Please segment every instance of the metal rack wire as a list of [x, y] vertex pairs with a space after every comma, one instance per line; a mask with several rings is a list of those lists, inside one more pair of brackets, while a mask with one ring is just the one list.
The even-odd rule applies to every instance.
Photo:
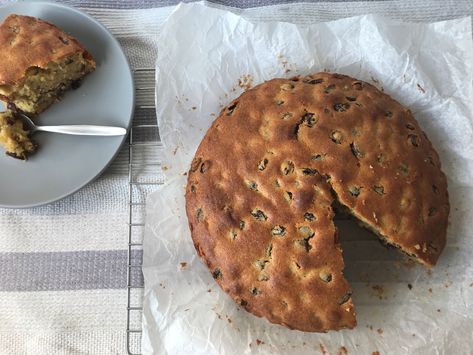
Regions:
[[136, 109], [129, 135], [128, 152], [129, 156], [128, 165], [128, 212], [128, 245], [127, 288], [127, 309], [126, 344], [128, 354], [133, 355], [141, 354], [141, 345], [142, 327], [141, 323], [143, 308], [143, 294], [144, 290], [142, 272], [142, 254], [144, 227], [145, 203], [146, 196], [161, 184], [159, 172], [160, 164], [158, 151], [161, 146], [159, 137], [154, 100], [155, 86], [155, 74], [154, 69], [139, 68], [134, 70], [134, 76], [136, 95]]

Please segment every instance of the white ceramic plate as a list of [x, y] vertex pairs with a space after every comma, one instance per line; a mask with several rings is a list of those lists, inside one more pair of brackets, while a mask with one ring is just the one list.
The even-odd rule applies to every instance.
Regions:
[[[34, 16], [52, 23], [78, 39], [92, 54], [97, 62], [97, 69], [84, 79], [79, 89], [67, 92], [62, 100], [41, 114], [36, 123], [46, 125], [69, 124], [89, 124], [119, 126], [129, 128], [134, 110], [134, 91], [132, 74], [126, 58], [117, 40], [99, 23], [89, 16], [75, 9], [59, 4], [43, 2], [21, 2], [8, 5], [0, 8], [0, 22], [11, 13]], [[25, 162], [7, 156], [0, 150], [0, 207], [20, 208], [37, 206], [55, 201], [75, 192], [101, 174], [114, 158], [126, 137], [94, 137], [76, 136], [42, 132], [38, 132], [33, 136], [41, 148]]]

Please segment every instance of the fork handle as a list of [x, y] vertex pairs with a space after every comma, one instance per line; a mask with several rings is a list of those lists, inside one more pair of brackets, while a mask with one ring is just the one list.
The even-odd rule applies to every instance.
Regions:
[[125, 128], [119, 127], [108, 126], [86, 125], [61, 125], [57, 126], [38, 126], [36, 130], [41, 131], [75, 135], [101, 136], [121, 136], [126, 135], [127, 131]]

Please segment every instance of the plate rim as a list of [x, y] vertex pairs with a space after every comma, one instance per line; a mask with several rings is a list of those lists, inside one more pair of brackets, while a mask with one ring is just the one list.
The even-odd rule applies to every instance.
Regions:
[[[124, 145], [130, 132], [134, 115], [136, 94], [133, 72], [129, 60], [125, 54], [121, 45], [115, 37], [105, 26], [92, 16], [74, 7], [68, 5], [47, 1], [34, 1], [34, 5], [44, 6], [48, 6], [65, 9], [69, 11], [77, 13], [84, 16], [97, 25], [100, 29], [108, 34], [110, 38], [119, 49], [125, 61], [128, 70], [127, 71], [130, 77], [131, 85], [132, 101], [128, 122], [126, 126], [127, 133], [123, 137], [115, 152], [102, 168], [90, 179], [81, 184], [64, 194], [42, 201], [25, 204], [6, 204], [0, 201], [0, 208], [13, 209], [24, 209], [38, 207], [48, 205], [63, 199], [74, 194], [94, 181], [102, 175], [115, 159]], [[0, 6], [0, 10], [8, 9], [10, 7], [14, 7], [21, 3], [14, 2]]]

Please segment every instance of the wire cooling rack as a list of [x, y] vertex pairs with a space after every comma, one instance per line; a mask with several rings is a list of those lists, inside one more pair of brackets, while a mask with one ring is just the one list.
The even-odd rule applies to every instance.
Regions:
[[142, 320], [144, 283], [141, 269], [142, 265], [142, 260], [145, 208], [146, 196], [163, 183], [161, 172], [159, 154], [162, 147], [160, 142], [156, 117], [155, 99], [155, 73], [154, 69], [139, 68], [134, 70], [134, 78], [136, 94], [136, 107], [132, 125], [129, 133], [128, 152], [129, 156], [128, 165], [128, 240], [127, 293], [127, 323], [126, 327], [127, 337], [127, 350], [129, 355], [136, 355], [141, 354]]

